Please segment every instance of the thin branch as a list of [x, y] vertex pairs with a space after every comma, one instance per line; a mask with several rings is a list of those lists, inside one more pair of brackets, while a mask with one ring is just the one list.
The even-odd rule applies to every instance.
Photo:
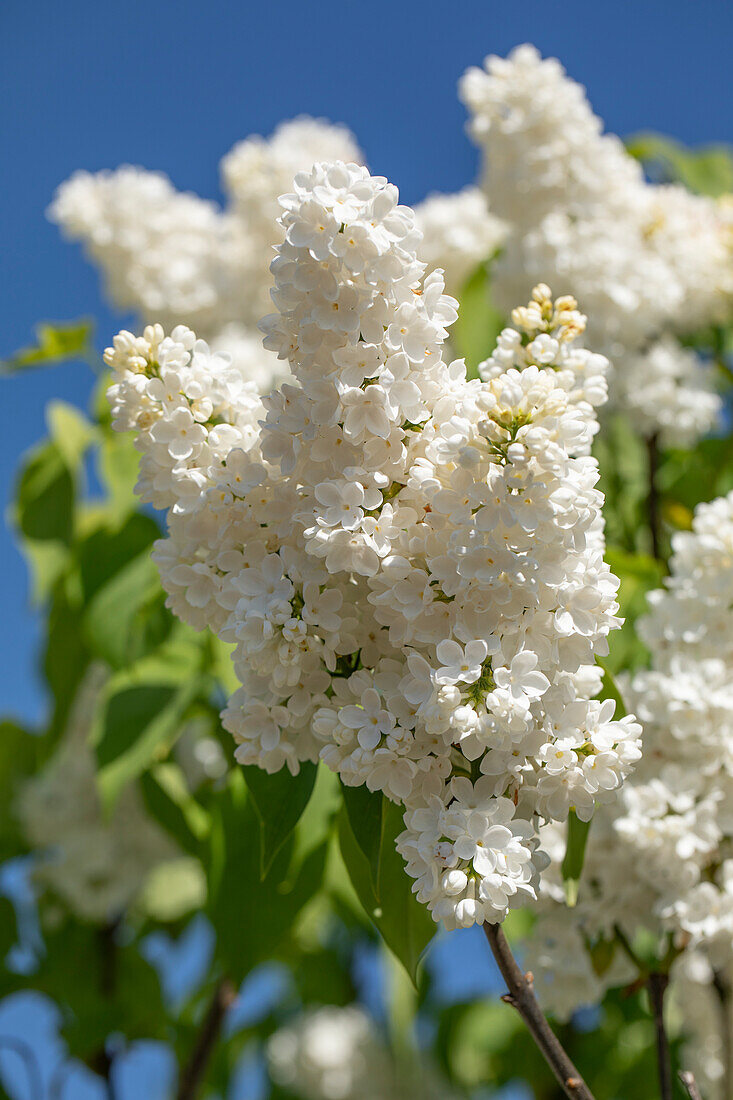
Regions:
[[669, 1046], [664, 1019], [664, 998], [669, 982], [669, 975], [663, 972], [655, 971], [649, 974], [647, 986], [651, 1003], [655, 1027], [658, 1070], [661, 1100], [672, 1100], [673, 1092], [671, 1063]]
[[723, 1100], [732, 1100], [733, 1096], [733, 990], [725, 974], [717, 970], [713, 974], [713, 987], [717, 996], [720, 1013], [720, 1022], [723, 1051], [724, 1073], [722, 1094]]
[[519, 967], [503, 932], [501, 925], [484, 923], [483, 929], [497, 964], [510, 992], [502, 999], [517, 1010], [528, 1028], [534, 1040], [567, 1097], [571, 1100], [594, 1100], [593, 1095], [551, 1028], [540, 1007], [534, 994], [531, 975], [525, 975]]
[[224, 977], [217, 984], [210, 1004], [204, 1017], [192, 1052], [185, 1066], [181, 1072], [176, 1096], [178, 1100], [194, 1100], [204, 1079], [207, 1067], [220, 1036], [222, 1025], [227, 1012], [236, 997], [236, 988], [228, 978]]
[[657, 478], [659, 463], [658, 436], [654, 434], [646, 439], [648, 464], [647, 518], [651, 536], [652, 556], [659, 561], [660, 555], [660, 544], [661, 540], [659, 496], [657, 485]]
[[18, 1037], [6, 1035], [0, 1037], [0, 1051], [4, 1048], [17, 1054], [24, 1064], [30, 1088], [30, 1095], [37, 1100], [43, 1100], [43, 1084], [37, 1058], [31, 1046], [24, 1040]]
[[689, 1096], [690, 1100], [702, 1100], [702, 1098], [695, 1080], [693, 1073], [688, 1071], [680, 1071], [679, 1077]]
[[[108, 922], [98, 931], [99, 973], [100, 992], [107, 999], [113, 998], [117, 984], [118, 972], [118, 950], [117, 937], [122, 918], [120, 916]], [[117, 1092], [114, 1076], [114, 1053], [110, 1053], [106, 1042], [94, 1056], [92, 1067], [104, 1080], [108, 1100], [116, 1100]]]

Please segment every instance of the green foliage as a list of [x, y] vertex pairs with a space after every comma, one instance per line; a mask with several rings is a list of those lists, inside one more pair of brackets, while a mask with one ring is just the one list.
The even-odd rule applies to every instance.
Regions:
[[115, 669], [123, 668], [153, 650], [166, 639], [173, 626], [173, 619], [165, 607], [165, 598], [155, 566], [147, 549], [123, 566], [91, 599], [85, 612], [85, 633], [91, 651]]
[[271, 868], [274, 859], [293, 831], [307, 805], [315, 785], [317, 768], [315, 764], [306, 763], [301, 765], [298, 776], [293, 777], [286, 768], [270, 775], [255, 765], [243, 768], [245, 781], [260, 823], [260, 876], [263, 880]]
[[[622, 670], [636, 669], [646, 664], [648, 656], [645, 646], [636, 633], [635, 627], [636, 619], [647, 610], [646, 594], [651, 590], [660, 587], [664, 574], [664, 566], [645, 554], [632, 554], [609, 545], [606, 552], [606, 559], [612, 571], [620, 580], [619, 596], [620, 612], [625, 621], [621, 629], [614, 632], [610, 639], [610, 654], [603, 662], [604, 673], [613, 677]], [[610, 681], [606, 680], [606, 690], [610, 689]]]
[[481, 264], [469, 278], [463, 288], [460, 295], [461, 307], [458, 319], [450, 329], [450, 338], [456, 350], [457, 355], [466, 359], [469, 377], [477, 377], [477, 366], [493, 352], [496, 342], [496, 338], [507, 321], [492, 302], [489, 264]]
[[72, 359], [88, 359], [92, 353], [91, 341], [93, 332], [93, 323], [87, 319], [71, 322], [61, 322], [56, 324], [42, 323], [36, 327], [36, 344], [20, 350], [7, 359], [0, 362], [0, 374], [10, 374], [40, 366], [45, 366]]
[[134, 946], [123, 942], [118, 928], [113, 924], [97, 928], [66, 919], [60, 926], [44, 931], [45, 951], [38, 970], [28, 977], [25, 985], [48, 995], [60, 1006], [63, 1016], [62, 1034], [72, 1055], [90, 1062], [102, 1048], [108, 1036], [123, 1027], [126, 1038], [166, 1038], [166, 1015], [157, 973]]
[[601, 477], [598, 486], [605, 496], [604, 516], [606, 520], [606, 537], [609, 545], [617, 546], [631, 553], [641, 552], [648, 553], [651, 547], [647, 528], [646, 505], [648, 490], [648, 459], [644, 442], [625, 418], [615, 415], [608, 418], [594, 442], [593, 452], [599, 463]]
[[16, 491], [16, 520], [19, 530], [27, 539], [44, 541], [53, 540], [69, 545], [73, 536], [75, 483], [74, 476], [57, 443], [49, 442], [34, 450], [22, 470]]
[[[524, 1083], [537, 1100], [557, 1100], [559, 1094], [545, 1063], [515, 1010], [494, 999], [454, 1005], [442, 1014], [435, 1046], [441, 1064], [451, 1080], [459, 1087], [496, 1086], [509, 1082]], [[553, 1024], [563, 1045], [576, 1065], [583, 1067], [587, 1082], [597, 1100], [646, 1100], [657, 1094], [653, 1023], [645, 1012], [639, 995], [631, 997], [613, 991], [605, 998], [598, 1025], [589, 1030], [570, 1024]], [[676, 1057], [677, 1044], [673, 1042], [673, 1053]]]
[[733, 149], [726, 145], [711, 145], [693, 151], [676, 140], [650, 132], [642, 132], [628, 139], [626, 143], [629, 153], [642, 163], [649, 177], [655, 182], [665, 183], [678, 182], [694, 192], [716, 197], [733, 191]]
[[235, 771], [230, 774], [226, 788], [219, 795], [213, 808], [210, 847], [206, 862], [209, 885], [208, 912], [218, 932], [217, 955], [225, 971], [236, 981], [241, 981], [254, 966], [270, 957], [292, 931], [298, 914], [319, 889], [324, 869], [328, 843], [325, 837], [313, 848], [299, 851], [293, 836], [283, 844], [265, 876], [261, 878], [261, 824], [241, 772]]
[[584, 862], [587, 843], [591, 822], [580, 820], [574, 810], [570, 810], [568, 815], [566, 851], [561, 867], [567, 905], [572, 908], [576, 905], [580, 880]]
[[120, 685], [113, 679], [103, 707], [95, 740], [97, 758], [99, 767], [98, 784], [103, 803], [108, 808], [112, 807], [125, 786], [140, 776], [145, 769], [172, 747], [189, 708], [201, 691], [202, 683], [198, 677], [185, 677], [178, 682], [134, 681], [139, 678], [134, 670], [131, 683], [129, 673]]
[[170, 835], [184, 851], [195, 857], [202, 857], [211, 827], [210, 814], [192, 793], [179, 766], [170, 760], [153, 766], [140, 777], [140, 787], [148, 809], [156, 820]]
[[[385, 941], [415, 983], [419, 961], [437, 929], [425, 906], [417, 902], [411, 888], [412, 881], [405, 873], [404, 862], [395, 847], [395, 839], [404, 828], [401, 809], [380, 794], [366, 793], [371, 801], [368, 806], [363, 793], [365, 788], [352, 789], [358, 796], [350, 802], [351, 789], [344, 787], [344, 807], [339, 818], [339, 839], [341, 852], [353, 886], [366, 914], [378, 929]], [[354, 832], [351, 821], [356, 819], [358, 836]]]
[[[674, 521], [676, 526], [684, 528], [689, 526], [694, 508], [701, 500], [710, 500], [733, 491], [733, 436], [700, 440], [694, 449], [671, 449], [662, 456], [658, 478], [659, 485], [668, 504], [667, 516]], [[670, 514], [669, 504], [677, 506], [677, 511]]]

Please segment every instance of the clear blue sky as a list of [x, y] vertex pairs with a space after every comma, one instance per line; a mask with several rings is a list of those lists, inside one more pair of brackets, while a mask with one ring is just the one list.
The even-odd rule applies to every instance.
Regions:
[[[473, 178], [476, 155], [463, 133], [464, 113], [454, 91], [461, 72], [491, 52], [503, 53], [522, 41], [532, 41], [545, 53], [559, 56], [573, 76], [587, 85], [592, 101], [610, 129], [623, 134], [651, 127], [693, 143], [733, 139], [733, 89], [728, 77], [733, 26], [733, 5], [727, 0], [523, 0], [439, 3], [435, 0], [417, 2], [250, 0], [0, 0], [0, 138], [5, 174], [0, 222], [2, 293], [0, 297], [0, 356], [28, 342], [36, 320], [96, 315], [101, 346], [119, 327], [119, 320], [102, 303], [95, 274], [75, 248], [63, 243], [43, 215], [56, 185], [76, 168], [99, 169], [129, 162], [166, 171], [178, 186], [218, 199], [218, 161], [234, 142], [252, 132], [269, 132], [279, 120], [305, 112], [345, 122], [355, 131], [372, 168], [396, 181], [407, 203], [433, 190], [455, 190]], [[3, 613], [0, 626], [2, 705], [32, 719], [42, 714], [43, 701], [33, 674], [37, 627], [28, 609], [24, 568], [7, 531], [2, 531]], [[72, 364], [4, 382], [3, 502], [19, 455], [43, 433], [43, 404], [54, 396], [85, 405], [91, 380], [85, 366]]]

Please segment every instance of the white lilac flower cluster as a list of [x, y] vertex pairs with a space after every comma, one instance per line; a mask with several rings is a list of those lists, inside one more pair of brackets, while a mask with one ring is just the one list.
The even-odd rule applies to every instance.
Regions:
[[607, 653], [607, 634], [618, 626], [617, 581], [605, 563], [597, 464], [588, 454], [597, 424], [593, 408], [605, 398], [604, 359], [572, 344], [586, 323], [571, 297], [552, 301], [548, 287], [537, 287], [529, 306], [516, 310], [480, 380], [467, 381], [464, 361], [444, 362], [441, 349], [458, 304], [443, 293], [442, 273], [424, 274], [414, 213], [398, 203], [397, 188], [358, 165], [335, 162], [297, 175], [294, 192], [281, 198], [283, 241], [272, 264], [276, 312], [262, 322], [267, 347], [288, 363], [294, 379], [259, 402], [232, 366], [181, 326], [166, 337], [156, 325], [137, 338], [123, 331], [104, 355], [115, 376], [109, 393], [116, 429], [137, 429], [143, 499], [169, 511], [169, 537], [156, 545], [155, 555], [173, 612], [198, 629], [207, 627], [232, 644], [238, 688], [222, 716], [238, 745], [236, 759], [271, 772], [321, 758], [348, 785], [365, 785], [404, 805], [406, 830], [397, 841], [419, 897], [447, 927], [503, 918], [510, 907], [533, 895], [543, 857], [536, 852], [538, 821], [564, 819], [572, 806], [583, 819], [615, 793], [639, 755], [639, 727], [631, 718], [613, 721], [613, 704], [593, 699], [601, 686], [593, 655]]
[[478, 187], [470, 186], [454, 194], [432, 194], [416, 206], [414, 212], [422, 237], [418, 252], [419, 257], [427, 266], [429, 272], [439, 267], [443, 272], [447, 290], [452, 294], [458, 295], [469, 277], [479, 265], [491, 259], [503, 242], [506, 232], [505, 224], [489, 210], [485, 194]]
[[243, 374], [265, 392], [281, 380], [285, 370], [263, 348], [255, 327], [270, 305], [270, 264], [278, 236], [278, 195], [290, 190], [295, 173], [322, 159], [342, 159], [362, 163], [362, 154], [347, 128], [305, 117], [281, 124], [269, 139], [253, 136], [235, 146], [222, 162], [223, 186], [229, 202], [224, 210], [194, 194], [178, 192], [164, 174], [130, 166], [96, 173], [79, 171], [59, 187], [48, 214], [69, 239], [81, 242], [104, 276], [108, 296], [119, 309], [133, 312], [144, 322], [157, 321], [169, 329], [185, 322], [216, 349], [229, 353]]
[[19, 793], [15, 810], [29, 844], [35, 849], [33, 877], [38, 886], [50, 891], [83, 920], [104, 923], [115, 920], [142, 891], [151, 872], [180, 855], [161, 829], [148, 817], [138, 790], [130, 785], [123, 791], [111, 817], [106, 816], [100, 803], [96, 780], [96, 758], [89, 742], [89, 733], [106, 675], [100, 667], [92, 666], [80, 689], [60, 744], [41, 772], [29, 780]]
[[493, 212], [507, 223], [508, 231], [501, 255], [492, 273], [497, 304], [506, 308], [524, 296], [535, 282], [560, 280], [582, 302], [591, 319], [589, 335], [594, 347], [610, 356], [615, 368], [611, 393], [612, 401], [629, 409], [643, 432], [668, 431], [682, 419], [687, 435], [700, 435], [710, 428], [720, 413], [720, 399], [711, 392], [709, 372], [693, 369], [695, 360], [672, 339], [728, 318], [733, 300], [733, 239], [729, 204], [689, 193], [682, 187], [648, 185], [639, 166], [616, 136], [603, 133], [581, 86], [569, 79], [557, 59], [542, 59], [535, 48], [524, 44], [506, 58], [488, 57], [483, 69], [471, 68], [462, 78], [460, 93], [470, 112], [469, 134], [485, 153], [481, 183]]
[[[733, 493], [697, 508], [692, 531], [675, 533], [667, 587], [649, 594], [650, 612], [637, 626], [651, 654], [651, 667], [620, 683], [626, 699], [637, 710], [644, 727], [644, 756], [632, 779], [625, 786], [615, 806], [598, 810], [590, 834], [577, 908], [564, 909], [558, 867], [563, 854], [561, 838], [543, 834], [543, 844], [553, 855], [554, 863], [543, 879], [541, 912], [528, 960], [545, 1003], [564, 1016], [581, 1004], [597, 1000], [605, 989], [636, 977], [633, 967], [620, 949], [611, 968], [599, 974], [593, 970], [594, 951], [622, 936], [630, 943], [640, 927], [657, 936], [662, 956], [669, 949], [682, 953], [672, 968], [673, 988], [679, 973], [680, 989], [710, 985], [715, 973], [733, 974], [733, 631], [730, 608], [733, 604]], [[692, 1000], [678, 990], [677, 1000], [685, 1028], [696, 1028], [692, 1005], [705, 998], [704, 990]]]
[[308, 1010], [277, 1031], [267, 1042], [267, 1059], [270, 1076], [279, 1085], [303, 1100], [450, 1100], [451, 1092], [424, 1056], [405, 1064], [396, 1059], [366, 1012], [356, 1004], [344, 1007], [326, 1006]]

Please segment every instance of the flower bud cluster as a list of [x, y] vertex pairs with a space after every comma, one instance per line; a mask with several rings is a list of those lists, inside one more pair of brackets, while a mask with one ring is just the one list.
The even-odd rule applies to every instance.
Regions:
[[535, 282], [560, 279], [583, 303], [591, 319], [589, 335], [594, 347], [608, 355], [614, 364], [611, 400], [629, 410], [644, 433], [666, 430], [679, 418], [687, 436], [707, 432], [720, 415], [720, 400], [710, 391], [709, 374], [693, 371], [691, 354], [653, 354], [648, 350], [659, 338], [690, 334], [730, 316], [733, 299], [733, 256], [728, 205], [708, 197], [693, 195], [680, 186], [654, 186], [645, 181], [640, 167], [614, 135], [604, 134], [581, 86], [569, 79], [557, 59], [542, 59], [535, 48], [524, 44], [506, 58], [488, 57], [483, 68], [470, 68], [461, 81], [461, 95], [470, 112], [469, 133], [485, 153], [481, 183], [493, 213], [506, 221], [507, 234], [502, 253], [492, 272], [492, 289], [499, 306], [508, 310]]
[[[156, 403], [156, 422], [138, 433], [148, 499], [170, 499], [170, 538], [157, 545], [156, 556], [173, 611], [198, 627], [208, 626], [234, 645], [234, 668], [241, 683], [222, 716], [238, 745], [236, 759], [272, 771], [320, 758], [349, 785], [365, 785], [404, 805], [406, 830], [397, 841], [419, 897], [447, 927], [503, 918], [510, 907], [534, 893], [543, 858], [536, 850], [539, 819], [564, 819], [572, 806], [586, 819], [597, 802], [612, 799], [639, 755], [639, 728], [633, 719], [613, 720], [613, 705], [592, 699], [601, 686], [593, 657], [607, 652], [607, 634], [618, 626], [615, 579], [605, 563], [597, 464], [589, 455], [605, 360], [571, 346], [584, 321], [574, 302], [539, 287], [513, 330], [505, 330], [483, 380], [467, 381], [464, 361], [446, 362], [441, 352], [458, 303], [443, 293], [443, 276], [418, 261], [420, 237], [412, 210], [398, 204], [397, 188], [354, 164], [335, 162], [296, 175], [294, 192], [281, 198], [284, 239], [273, 262], [275, 312], [262, 322], [266, 347], [289, 365], [294, 380], [265, 398], [259, 433], [252, 428], [251, 395], [230, 379], [231, 368], [196, 342], [188, 330], [146, 336], [147, 352], [126, 333], [107, 359], [122, 374], [110, 392], [119, 428], [139, 424], [141, 391]], [[195, 454], [176, 442], [185, 413], [202, 433]]]

